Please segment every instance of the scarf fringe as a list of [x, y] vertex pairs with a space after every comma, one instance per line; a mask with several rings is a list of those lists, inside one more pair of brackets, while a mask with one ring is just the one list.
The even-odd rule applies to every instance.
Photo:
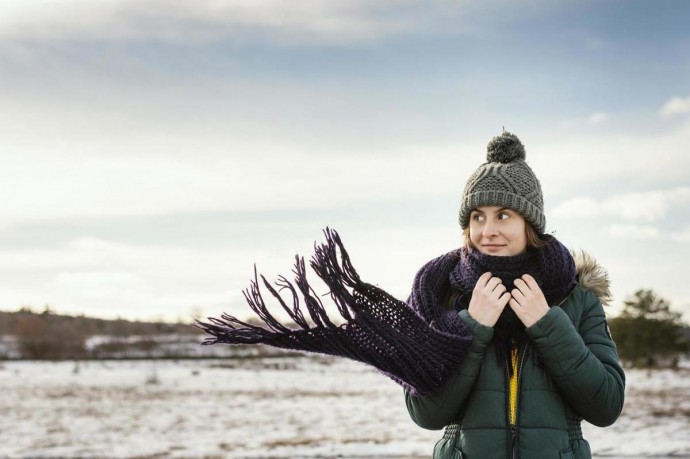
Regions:
[[[294, 284], [281, 275], [275, 283], [277, 289], [262, 275], [258, 274], [255, 264], [254, 269], [254, 278], [247, 289], [243, 290], [243, 296], [250, 307], [262, 321], [266, 328], [248, 323], [226, 313], [219, 318], [208, 317], [208, 322], [196, 321], [196, 326], [215, 337], [206, 339], [202, 344], [209, 345], [218, 343], [245, 344], [259, 343], [276, 333], [289, 334], [299, 331], [285, 326], [270, 313], [261, 292], [259, 277], [263, 286], [280, 305], [294, 323], [304, 331], [325, 328], [337, 329], [338, 325], [334, 324], [328, 315], [322, 301], [307, 280], [304, 257], [296, 256], [293, 272], [295, 276]], [[355, 305], [354, 295], [349, 292], [347, 287], [362, 291], [364, 286], [351, 263], [348, 255], [337, 232], [326, 227], [324, 231], [327, 240], [325, 244], [315, 245], [315, 253], [310, 263], [311, 267], [330, 289], [330, 295], [336, 305], [341, 317], [348, 322], [354, 319], [349, 305]], [[288, 306], [280, 291], [288, 290], [293, 306]], [[302, 310], [300, 295], [303, 300], [311, 322], [307, 321]], [[340, 249], [341, 259], [339, 264], [337, 249]]]
[[[197, 321], [195, 325], [211, 336], [201, 344], [253, 344], [260, 343], [280, 348], [314, 352], [350, 358], [373, 366], [415, 395], [436, 391], [461, 362], [472, 340], [471, 334], [454, 312], [441, 312], [437, 298], [430, 304], [429, 291], [422, 295], [414, 289], [408, 304], [398, 300], [383, 290], [360, 279], [337, 232], [327, 227], [324, 231], [326, 242], [316, 246], [309, 265], [329, 288], [331, 297], [344, 323], [337, 325], [330, 319], [321, 300], [307, 280], [305, 264], [303, 257], [295, 256], [294, 283], [282, 276], [272, 285], [254, 268], [254, 279], [243, 293], [248, 304], [265, 326], [257, 326], [240, 320], [229, 314], [224, 314], [219, 318], [208, 318], [208, 322]], [[285, 326], [270, 313], [262, 295], [259, 279], [265, 288], [299, 328], [293, 329]], [[291, 304], [280, 295], [286, 289], [291, 299]], [[305, 308], [311, 323], [305, 316]]]

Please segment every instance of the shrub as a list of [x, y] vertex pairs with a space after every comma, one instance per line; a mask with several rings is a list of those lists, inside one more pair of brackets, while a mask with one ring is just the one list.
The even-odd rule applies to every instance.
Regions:
[[615, 318], [610, 321], [611, 332], [615, 340], [621, 360], [629, 364], [640, 367], [650, 367], [662, 365], [669, 366], [676, 366], [680, 354], [687, 353], [690, 349], [686, 334], [687, 326], [681, 322], [680, 314], [671, 310], [668, 302], [651, 290], [642, 290], [637, 291], [624, 302], [624, 309], [620, 317]]

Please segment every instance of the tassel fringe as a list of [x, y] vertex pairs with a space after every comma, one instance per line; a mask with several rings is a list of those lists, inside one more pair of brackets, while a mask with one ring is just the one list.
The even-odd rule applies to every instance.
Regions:
[[[254, 278], [248, 288], [243, 291], [243, 296], [251, 308], [268, 328], [252, 325], [226, 313], [219, 318], [209, 317], [208, 322], [196, 321], [196, 326], [212, 336], [201, 344], [210, 345], [218, 343], [245, 344], [259, 343], [276, 333], [290, 334], [300, 330], [305, 331], [328, 328], [335, 329], [339, 328], [330, 319], [322, 301], [307, 280], [304, 257], [296, 256], [293, 272], [295, 276], [294, 284], [281, 275], [275, 283], [276, 288], [262, 275], [258, 274], [256, 266], [254, 266]], [[315, 253], [310, 262], [311, 267], [330, 289], [330, 296], [336, 305], [341, 317], [346, 321], [353, 320], [354, 315], [349, 306], [355, 304], [354, 296], [347, 288], [361, 291], [365, 288], [352, 264], [339, 236], [336, 231], [326, 228], [324, 232], [327, 242], [321, 245], [315, 244]], [[259, 278], [264, 287], [280, 305], [294, 323], [299, 326], [298, 330], [287, 328], [269, 312], [261, 293]], [[280, 292], [289, 291], [292, 305], [288, 306]], [[302, 308], [300, 297], [302, 298], [312, 324], [306, 320]], [[341, 256], [338, 260], [338, 250]]]
[[[304, 258], [296, 256], [293, 272], [294, 283], [280, 275], [274, 286], [254, 268], [254, 279], [243, 293], [248, 304], [265, 326], [252, 325], [229, 314], [224, 314], [219, 318], [208, 318], [208, 322], [197, 321], [195, 325], [210, 335], [202, 344], [251, 344], [260, 343], [286, 349], [292, 349], [351, 358], [374, 366], [414, 394], [429, 392], [439, 387], [451, 371], [458, 366], [471, 342], [471, 334], [454, 313], [442, 313], [438, 304], [428, 305], [428, 295], [411, 296], [408, 304], [398, 300], [383, 290], [360, 279], [337, 232], [328, 228], [323, 231], [327, 242], [316, 245], [309, 265], [329, 288], [329, 293], [344, 323], [336, 325], [327, 314], [323, 302], [308, 282]], [[298, 328], [288, 328], [271, 314], [262, 295], [260, 283], [280, 305]]]

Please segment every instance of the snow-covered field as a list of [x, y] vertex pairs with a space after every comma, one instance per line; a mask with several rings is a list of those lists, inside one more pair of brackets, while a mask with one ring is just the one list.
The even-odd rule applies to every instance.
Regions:
[[[0, 362], [0, 458], [96, 457], [111, 458], [427, 458], [441, 433], [422, 430], [413, 424], [407, 415], [400, 387], [364, 365], [340, 359], [305, 357], [236, 360], [126, 361], [58, 362]], [[583, 428], [597, 457], [690, 457], [690, 368], [676, 371], [629, 371], [625, 412], [615, 425], [604, 430], [584, 424]]]

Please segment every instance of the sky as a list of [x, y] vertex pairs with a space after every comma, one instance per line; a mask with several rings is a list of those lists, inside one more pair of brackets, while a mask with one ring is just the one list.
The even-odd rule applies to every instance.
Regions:
[[618, 315], [624, 300], [639, 288], [654, 289], [690, 322], [690, 293], [687, 288], [690, 250], [690, 7], [689, 1], [412, 0], [198, 0], [192, 3], [167, 0], [8, 0], [0, 3], [0, 276], [0, 310], [15, 310], [23, 306], [108, 318], [183, 321], [229, 313], [243, 317], [251, 315], [242, 295], [256, 268], [270, 279], [290, 274], [296, 253], [309, 258], [325, 227], [338, 230], [362, 279], [406, 300], [414, 274], [426, 261], [461, 245], [457, 217], [461, 194], [468, 176], [485, 160], [487, 142], [505, 129], [519, 136], [544, 191], [547, 231], [573, 250], [586, 250], [610, 272], [614, 300], [608, 314]]

